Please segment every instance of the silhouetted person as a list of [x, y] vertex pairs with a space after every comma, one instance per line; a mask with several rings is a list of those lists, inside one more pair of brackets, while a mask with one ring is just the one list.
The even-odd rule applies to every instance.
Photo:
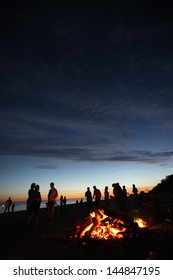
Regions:
[[10, 207], [12, 203], [11, 197], [9, 197], [7, 201], [6, 199], [5, 206], [5, 208], [4, 213], [9, 212], [10, 212]]
[[26, 222], [27, 228], [29, 227], [32, 221], [32, 216], [34, 209], [34, 205], [33, 201], [34, 203], [35, 192], [35, 188], [36, 184], [34, 183], [32, 183], [28, 192], [28, 196], [26, 204]]
[[63, 195], [61, 195], [60, 198], [60, 210], [63, 211]]
[[138, 190], [136, 186], [135, 185], [134, 183], [132, 186], [132, 192], [134, 195], [135, 199], [139, 198], [138, 197]]
[[65, 195], [63, 201], [64, 210], [66, 210], [66, 207], [67, 199]]
[[35, 187], [35, 195], [34, 200], [33, 204], [34, 202], [33, 209], [34, 213], [33, 213], [35, 217], [34, 216], [35, 220], [35, 224], [36, 228], [38, 226], [39, 212], [40, 207], [42, 200], [40, 191], [40, 187], [41, 186], [37, 185]]
[[50, 189], [48, 193], [48, 197], [47, 210], [48, 220], [49, 224], [52, 224], [52, 222], [54, 214], [54, 207], [56, 203], [56, 199], [58, 196], [58, 192], [56, 188], [55, 189], [54, 184], [52, 181], [50, 184]]
[[132, 187], [132, 191], [134, 198], [134, 208], [138, 208], [138, 198], [139, 198], [137, 186], [136, 188], [135, 184], [133, 184]]
[[92, 204], [92, 194], [89, 187], [87, 187], [87, 192], [86, 190], [85, 194], [87, 205], [87, 210], [89, 214], [91, 212]]
[[121, 187], [118, 182], [116, 183], [114, 183], [112, 184], [114, 197], [116, 203], [116, 207], [118, 211], [122, 211], [123, 209], [123, 192]]
[[127, 197], [127, 191], [125, 185], [123, 185], [122, 190], [124, 198], [125, 197]]
[[11, 211], [14, 212], [15, 204], [13, 201]]
[[28, 196], [29, 194], [27, 201], [27, 229], [31, 224], [32, 223], [36, 227], [38, 226], [38, 222], [39, 214], [40, 205], [42, 201], [40, 190], [40, 187], [34, 183], [32, 183], [31, 186], [30, 190], [28, 192]]
[[101, 194], [100, 190], [95, 187], [97, 186], [93, 186], [94, 191], [93, 192], [93, 198], [95, 198], [95, 206], [98, 208], [100, 205], [101, 198]]
[[145, 207], [145, 203], [147, 199], [147, 196], [144, 191], [141, 191], [138, 198], [138, 205], [139, 211], [141, 211], [142, 212]]
[[108, 186], [105, 186], [104, 194], [105, 206], [108, 206], [109, 204], [109, 195]]
[[27, 204], [27, 211], [30, 212], [30, 210], [33, 205], [32, 204], [35, 193], [35, 189], [36, 183], [32, 183], [29, 190], [28, 191], [28, 196], [26, 204]]
[[126, 212], [128, 209], [128, 199], [126, 187], [123, 185], [122, 189], [123, 203], [123, 210]]

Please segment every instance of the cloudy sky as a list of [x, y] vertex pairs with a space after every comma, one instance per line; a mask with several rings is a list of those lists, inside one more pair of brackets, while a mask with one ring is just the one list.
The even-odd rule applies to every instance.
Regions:
[[172, 6], [165, 1], [120, 1], [62, 1], [24, 1], [5, 1], [1, 3], [0, 30], [0, 59], [1, 63], [0, 72], [0, 135], [0, 174], [1, 178], [0, 187], [0, 199], [10, 195], [14, 197], [25, 196], [31, 183], [35, 182], [39, 184], [43, 195], [47, 194], [50, 182], [54, 181], [60, 193], [69, 196], [81, 196], [87, 188], [96, 185], [103, 190], [107, 184], [112, 193], [111, 184], [116, 181], [130, 189], [134, 182], [140, 189], [153, 187], [167, 175], [172, 174], [173, 156], [173, 40], [173, 29]]

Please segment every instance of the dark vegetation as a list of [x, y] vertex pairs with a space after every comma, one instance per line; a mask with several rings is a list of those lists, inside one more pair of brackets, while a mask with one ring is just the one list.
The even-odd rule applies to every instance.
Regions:
[[156, 185], [151, 191], [151, 192], [156, 193], [160, 193], [158, 192], [165, 193], [172, 193], [173, 191], [173, 174], [171, 175], [169, 175], [164, 178], [166, 179], [162, 179], [161, 182]]

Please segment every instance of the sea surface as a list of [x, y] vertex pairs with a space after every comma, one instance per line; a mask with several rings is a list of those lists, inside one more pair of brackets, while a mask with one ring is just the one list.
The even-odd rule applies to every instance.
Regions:
[[[27, 210], [26, 209], [26, 201], [21, 201], [23, 202], [15, 202], [15, 205], [14, 212], [19, 211]], [[77, 199], [71, 199], [67, 200], [67, 204], [66, 202], [67, 206], [69, 204], [76, 204], [76, 201], [78, 200], [79, 203], [80, 201], [81, 200], [77, 198]], [[46, 208], [46, 206], [47, 200], [43, 200], [41, 204], [40, 208]], [[0, 203], [0, 213], [3, 213], [5, 208], [4, 209], [4, 204], [2, 203]], [[59, 206], [60, 204], [60, 203], [57, 199], [56, 205], [55, 207]]]

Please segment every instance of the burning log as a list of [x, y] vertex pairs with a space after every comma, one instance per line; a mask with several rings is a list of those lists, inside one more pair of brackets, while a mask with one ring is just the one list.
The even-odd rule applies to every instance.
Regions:
[[133, 225], [134, 221], [133, 217], [127, 214], [111, 210], [107, 208], [104, 209], [104, 214], [110, 217], [121, 220], [128, 225]]
[[88, 218], [87, 216], [85, 223], [81, 226], [77, 228], [75, 234], [76, 236], [81, 238], [87, 231], [87, 233], [92, 232], [92, 231], [97, 225], [101, 224], [101, 220], [103, 217], [103, 212], [102, 214], [101, 210], [97, 210], [97, 212], [96, 210], [94, 215], [93, 217], [92, 212]]
[[90, 216], [89, 216], [84, 224], [78, 227], [77, 228], [75, 232], [76, 237], [77, 237], [81, 238], [84, 233], [88, 230], [89, 230], [90, 226], [92, 225], [92, 221]]

